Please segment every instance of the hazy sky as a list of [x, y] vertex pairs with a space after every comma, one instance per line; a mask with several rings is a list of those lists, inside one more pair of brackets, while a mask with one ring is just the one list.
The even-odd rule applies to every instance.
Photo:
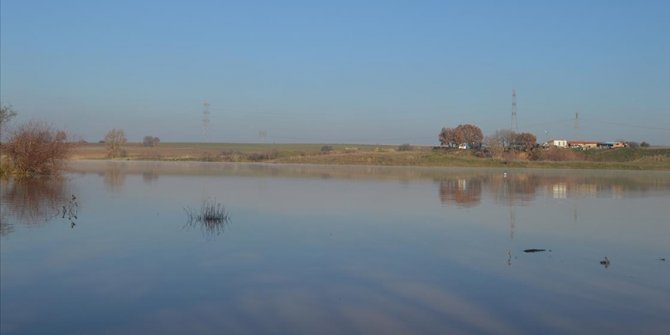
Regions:
[[[540, 140], [551, 138], [648, 141], [653, 144], [670, 144], [670, 0], [590, 1], [160, 1], [53, 1], [1, 0], [0, 93], [2, 104], [11, 104], [19, 114], [14, 124], [33, 119], [43, 120], [89, 141], [99, 141], [110, 128], [124, 128], [130, 141], [140, 141], [146, 134], [160, 137], [162, 141], [203, 141], [203, 101], [210, 102], [209, 140], [231, 142], [307, 142], [436, 144], [440, 128], [471, 122], [481, 127], [485, 134], [511, 126], [512, 90], [517, 90], [519, 130], [534, 132]], [[267, 138], [258, 137], [261, 129], [267, 132]]]

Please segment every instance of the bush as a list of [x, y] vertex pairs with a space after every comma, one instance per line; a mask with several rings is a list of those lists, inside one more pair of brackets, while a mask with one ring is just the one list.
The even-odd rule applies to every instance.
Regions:
[[650, 147], [650, 144], [648, 142], [644, 141], [640, 143], [640, 147], [642, 147], [646, 148]]
[[333, 147], [329, 145], [325, 145], [321, 147], [320, 152], [323, 153], [331, 153], [329, 152], [333, 151]]
[[157, 137], [149, 136], [145, 136], [143, 140], [143, 146], [147, 147], [151, 147], [156, 146], [160, 143], [160, 139]]
[[42, 122], [33, 121], [20, 126], [11, 134], [9, 140], [4, 146], [3, 150], [7, 155], [9, 159], [9, 166], [5, 168], [12, 174], [19, 176], [28, 177], [38, 175], [50, 175], [55, 174], [60, 170], [62, 161], [66, 157], [71, 146], [67, 142], [67, 136], [65, 132], [53, 130], [50, 126]]
[[406, 143], [401, 145], [396, 149], [399, 151], [412, 151], [414, 149], [411, 145]]
[[251, 153], [247, 155], [247, 159], [253, 162], [263, 161], [276, 159], [279, 155], [277, 150], [273, 150], [269, 152], [259, 153]]
[[638, 142], [630, 141], [631, 142], [626, 142], [626, 143], [629, 148], [636, 149], [640, 147], [640, 144]]

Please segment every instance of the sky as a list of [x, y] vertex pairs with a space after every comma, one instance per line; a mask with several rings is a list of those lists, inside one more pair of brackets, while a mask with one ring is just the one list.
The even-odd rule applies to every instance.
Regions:
[[[552, 138], [608, 141], [621, 139], [670, 146], [670, 1], [595, 1], [250, 1], [55, 1], [1, 0], [0, 5], [0, 100], [18, 113], [13, 125], [39, 119], [88, 142], [98, 142], [110, 128], [122, 128], [130, 141], [141, 141], [144, 136], [157, 136], [164, 142], [280, 142], [399, 144], [437, 144], [440, 128], [469, 123], [479, 126], [485, 135], [512, 127], [512, 91], [516, 91], [518, 131], [534, 132], [540, 141]], [[203, 127], [204, 102], [208, 102], [209, 122]]]

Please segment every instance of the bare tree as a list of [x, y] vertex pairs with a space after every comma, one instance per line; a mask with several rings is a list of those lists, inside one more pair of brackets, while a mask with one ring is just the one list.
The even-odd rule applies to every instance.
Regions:
[[16, 175], [29, 177], [36, 175], [49, 175], [57, 172], [63, 159], [67, 157], [70, 146], [67, 142], [67, 136], [65, 132], [53, 130], [50, 126], [42, 122], [32, 121], [28, 123], [20, 126], [11, 135], [8, 142], [5, 146], [5, 150], [11, 162], [11, 171]]
[[0, 141], [1, 139], [1, 135], [3, 134], [7, 124], [11, 121], [10, 120], [16, 116], [16, 112], [13, 110], [11, 105], [3, 105], [1, 106], [0, 107]]
[[499, 144], [501, 146], [504, 148], [509, 148], [514, 141], [516, 134], [514, 131], [506, 129], [500, 129], [495, 131], [495, 132], [492, 136]]
[[124, 152], [121, 147], [127, 143], [127, 139], [125, 133], [122, 129], [111, 129], [105, 136], [104, 141], [107, 147], [108, 157], [113, 158], [123, 156]]

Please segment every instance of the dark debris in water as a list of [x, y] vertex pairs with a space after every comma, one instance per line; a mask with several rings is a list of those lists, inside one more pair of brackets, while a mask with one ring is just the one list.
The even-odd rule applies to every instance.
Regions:
[[604, 257], [604, 259], [600, 261], [600, 264], [604, 266], [606, 268], [608, 268], [610, 265], [610, 259], [609, 261], [608, 257]]
[[530, 248], [532, 249], [528, 249], [522, 250], [526, 253], [535, 253], [539, 252], [552, 251], [550, 250], [544, 249]]

